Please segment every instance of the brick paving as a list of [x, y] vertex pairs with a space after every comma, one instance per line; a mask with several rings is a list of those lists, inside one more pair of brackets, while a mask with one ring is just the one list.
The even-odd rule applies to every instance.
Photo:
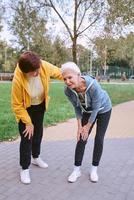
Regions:
[[87, 144], [82, 167], [82, 175], [75, 184], [67, 183], [67, 178], [73, 167], [73, 160], [76, 141], [75, 139], [76, 127], [75, 119], [72, 119], [65, 123], [58, 124], [57, 126], [51, 127], [44, 129], [44, 136], [42, 144], [42, 149], [41, 156], [50, 166], [46, 169], [42, 169], [32, 165], [31, 164], [30, 171], [32, 182], [30, 185], [25, 185], [20, 182], [19, 177], [19, 140], [12, 142], [4, 142], [0, 143], [0, 150], [1, 154], [0, 161], [0, 200], [73, 200], [122, 200], [134, 200], [134, 125], [133, 118], [134, 120], [134, 101], [124, 103], [114, 107], [110, 124], [105, 140], [104, 151], [98, 171], [99, 177], [99, 183], [93, 183], [89, 181], [89, 169], [91, 164], [93, 145], [94, 130]]

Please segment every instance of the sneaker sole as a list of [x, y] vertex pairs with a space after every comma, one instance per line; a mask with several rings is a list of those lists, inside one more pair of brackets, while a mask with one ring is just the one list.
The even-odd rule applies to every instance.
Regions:
[[32, 184], [30, 183], [32, 182], [26, 183], [25, 183], [21, 181], [20, 182], [22, 183], [26, 185]]
[[91, 182], [93, 183], [97, 183], [99, 181], [94, 181], [90, 179]]

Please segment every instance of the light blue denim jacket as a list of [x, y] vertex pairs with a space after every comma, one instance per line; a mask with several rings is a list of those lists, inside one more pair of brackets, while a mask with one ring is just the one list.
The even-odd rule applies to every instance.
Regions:
[[[90, 108], [90, 110], [91, 114], [89, 118], [89, 122], [92, 123], [95, 121], [97, 114], [105, 113], [106, 112], [112, 109], [112, 106], [111, 101], [106, 91], [102, 89], [100, 85], [97, 81], [97, 80], [92, 77], [87, 75], [88, 76], [81, 76], [85, 79], [87, 88], [85, 92], [85, 100], [86, 108]], [[76, 115], [77, 119], [81, 119], [82, 117], [83, 112], [85, 112], [82, 107], [80, 101], [76, 92], [76, 91], [73, 90], [66, 86], [65, 89], [65, 94], [68, 98], [69, 100], [72, 104], [75, 110]]]

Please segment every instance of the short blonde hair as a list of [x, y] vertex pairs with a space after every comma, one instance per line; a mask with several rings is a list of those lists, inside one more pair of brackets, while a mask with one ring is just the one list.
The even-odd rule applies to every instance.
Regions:
[[61, 65], [61, 73], [63, 74], [65, 71], [70, 69], [71, 70], [79, 74], [81, 74], [81, 72], [78, 66], [73, 62], [67, 62]]

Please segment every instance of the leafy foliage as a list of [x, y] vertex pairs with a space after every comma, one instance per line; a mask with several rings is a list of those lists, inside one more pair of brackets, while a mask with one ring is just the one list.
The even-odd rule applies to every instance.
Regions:
[[[117, 39], [111, 38], [96, 38], [95, 45], [96, 43], [97, 52], [99, 56], [101, 59], [102, 67], [104, 64], [104, 59], [106, 59], [107, 64], [110, 65], [117, 65], [120, 67], [129, 67], [133, 68], [134, 66], [134, 46], [134, 34], [132, 33], [131, 33], [126, 37], [121, 37]], [[106, 58], [105, 55], [105, 50], [106, 52]]]
[[84, 1], [79, 0], [75, 0], [71, 1], [72, 0], [67, 1], [57, 0], [47, 0], [41, 1], [43, 0], [38, 0], [37, 2], [40, 7], [43, 8], [49, 7], [52, 10], [50, 11], [54, 11], [57, 17], [62, 23], [66, 31], [66, 32], [70, 39], [72, 43], [72, 53], [73, 61], [77, 63], [77, 39], [85, 32], [97, 22], [102, 16], [105, 6], [105, 1], [103, 0], [89, 0], [91, 1], [83, 0]]
[[107, 16], [107, 25], [109, 25], [111, 29], [112, 27], [113, 29], [114, 31], [115, 29], [119, 32], [121, 32], [124, 26], [129, 25], [134, 25], [134, 2], [131, 0], [108, 0], [109, 10], [109, 12]]

